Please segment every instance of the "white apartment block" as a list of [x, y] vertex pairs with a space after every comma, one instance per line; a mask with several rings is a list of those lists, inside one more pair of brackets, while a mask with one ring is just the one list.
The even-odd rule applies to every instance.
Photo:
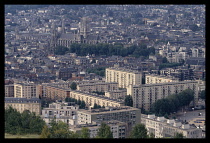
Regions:
[[14, 97], [19, 98], [36, 98], [34, 97], [38, 98], [39, 96], [39, 90], [38, 85], [29, 83], [14, 83]]
[[146, 75], [145, 76], [145, 84], [153, 84], [162, 83], [173, 82], [177, 82], [180, 81], [176, 78], [171, 77], [167, 76], [153, 75], [154, 74], [150, 74], [152, 75], [148, 74]]
[[190, 90], [191, 88], [194, 92], [194, 100], [193, 104], [196, 105], [197, 105], [198, 99], [198, 82], [196, 81], [182, 81], [180, 82], [176, 82], [162, 83], [154, 84], [136, 85], [130, 85], [127, 89], [127, 95], [131, 95], [133, 98], [133, 107], [138, 108], [142, 108], [146, 110], [150, 110], [152, 104], [159, 99], [165, 98], [166, 97], [172, 94], [181, 92], [182, 91], [189, 88]]
[[157, 117], [154, 115], [144, 115], [142, 114], [141, 118], [144, 122], [141, 123], [146, 125], [144, 126], [147, 128], [148, 134], [153, 133], [155, 136], [155, 138], [172, 138], [174, 137], [176, 133], [182, 133], [185, 139], [186, 138], [202, 138], [202, 129], [196, 127], [192, 125], [184, 123], [182, 123], [179, 121], [172, 119], [166, 119], [163, 117]]
[[49, 104], [49, 108], [46, 108], [42, 109], [42, 114], [41, 116], [44, 121], [45, 121], [48, 125], [55, 116], [56, 120], [57, 121], [61, 121], [68, 124], [69, 125], [76, 125], [77, 123], [77, 111], [79, 110], [79, 106], [77, 105], [70, 105], [70, 103], [64, 102], [55, 102], [51, 104]]
[[121, 88], [127, 88], [130, 84], [133, 85], [137, 85], [142, 84], [142, 73], [137, 71], [132, 70], [123, 68], [118, 68], [112, 67], [110, 68], [106, 68], [106, 82], [116, 82], [118, 83], [118, 87]]
[[[127, 136], [127, 123], [118, 121], [117, 120], [114, 120], [110, 121], [104, 121], [104, 123], [108, 125], [109, 127], [110, 125], [110, 129], [113, 134], [113, 138], [126, 138]], [[82, 127], [85, 127], [89, 129], [90, 137], [90, 138], [94, 138], [96, 137], [100, 127], [100, 124], [96, 122], [96, 123], [89, 124], [85, 124], [70, 126], [70, 131], [72, 131], [76, 133], [81, 133]]]
[[98, 105], [103, 106], [107, 107], [106, 106], [116, 107], [123, 106], [124, 104], [124, 102], [113, 99], [109, 99], [109, 98], [104, 96], [100, 96], [96, 94], [85, 92], [78, 91], [76, 90], [77, 91], [72, 91], [71, 90], [70, 95], [69, 97], [79, 100], [80, 98], [80, 100], [85, 102], [85, 104], [91, 107], [94, 107], [95, 102]]
[[90, 92], [90, 93], [94, 91], [102, 92], [109, 91], [117, 90], [118, 88], [118, 83], [116, 82], [97, 82], [95, 83], [81, 84], [77, 85], [77, 90], [78, 90], [86, 92]]

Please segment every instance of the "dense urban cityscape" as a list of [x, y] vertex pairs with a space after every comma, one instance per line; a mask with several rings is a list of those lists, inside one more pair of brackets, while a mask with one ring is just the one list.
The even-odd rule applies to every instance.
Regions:
[[206, 138], [205, 109], [205, 82], [206, 78], [205, 61], [206, 50], [205, 37], [205, 5], [127, 5], [5, 5], [5, 48], [4, 52], [5, 66], [4, 78], [5, 82], [4, 88], [5, 92], [5, 138], [108, 138]]

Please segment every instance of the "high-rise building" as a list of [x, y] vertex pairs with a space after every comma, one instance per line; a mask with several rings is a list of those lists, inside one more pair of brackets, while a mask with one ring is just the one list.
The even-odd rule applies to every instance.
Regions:
[[29, 83], [14, 83], [14, 97], [17, 98], [39, 98], [39, 94], [38, 85]]
[[127, 69], [123, 68], [118, 68], [113, 67], [109, 68], [106, 68], [106, 82], [118, 82], [118, 87], [121, 88], [127, 88], [130, 84], [133, 85], [141, 85], [142, 83], [142, 73], [137, 71]]

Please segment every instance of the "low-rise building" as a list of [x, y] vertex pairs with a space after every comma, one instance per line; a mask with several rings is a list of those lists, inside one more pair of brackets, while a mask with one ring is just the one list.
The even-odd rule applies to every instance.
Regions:
[[31, 112], [35, 112], [36, 115], [40, 115], [41, 113], [41, 102], [39, 98], [29, 98], [31, 99], [23, 98], [19, 98], [9, 97], [5, 97], [5, 109], [9, 107], [10, 106], [15, 109], [19, 112], [21, 113], [25, 110], [29, 110]]
[[77, 112], [78, 114], [78, 124], [89, 124], [94, 122], [95, 121], [99, 121], [99, 122], [116, 120], [127, 123], [128, 125], [128, 132], [137, 124], [141, 123], [141, 110], [139, 109], [127, 106], [120, 106], [122, 107], [117, 107], [115, 108], [111, 107], [96, 109], [86, 110], [82, 109]]
[[127, 96], [127, 90], [125, 89], [121, 90], [119, 90], [107, 91], [105, 92], [105, 96], [112, 99], [123, 99], [124, 101], [126, 94]]
[[146, 75], [145, 76], [145, 84], [154, 84], [159, 83], [174, 82], [178, 82], [179, 80], [179, 79], [167, 76], [163, 76], [155, 75], [151, 74], [153, 75], [148, 74]]
[[96, 94], [85, 92], [77, 91], [73, 90], [75, 91], [71, 91], [69, 97], [79, 100], [84, 101], [86, 104], [87, 105], [91, 107], [94, 107], [94, 104], [101, 105], [99, 106], [104, 106], [119, 107], [124, 105], [124, 102], [116, 100], [117, 99], [109, 99], [109, 98], [104, 96], [100, 96]]
[[[113, 135], [113, 138], [126, 138], [128, 133], [127, 130], [127, 123], [118, 121], [117, 120], [113, 120], [111, 121], [104, 121], [104, 123], [108, 125], [109, 127], [110, 125], [110, 129]], [[99, 122], [94, 122], [91, 124], [82, 124], [78, 125], [70, 126], [70, 131], [72, 131], [76, 133], [81, 133], [82, 127], [84, 127], [88, 128], [90, 134], [90, 138], [94, 138], [96, 137], [100, 127], [100, 122], [98, 123]]]
[[77, 89], [81, 91], [86, 92], [86, 91], [92, 93], [90, 92], [96, 91], [100, 92], [111, 91], [118, 89], [118, 83], [114, 82], [99, 82], [101, 81], [94, 83], [90, 84], [92, 83], [86, 84], [79, 84], [77, 87]]
[[182, 133], [185, 139], [186, 138], [202, 138], [202, 129], [196, 127], [187, 123], [183, 123], [180, 121], [179, 121], [172, 119], [166, 119], [163, 117], [157, 117], [154, 115], [142, 115], [141, 118], [141, 120], [143, 120], [142, 124], [144, 124], [148, 131], [148, 135], [149, 134], [153, 133], [155, 136], [155, 138], [163, 138], [161, 137], [168, 138], [172, 138], [174, 137], [176, 133]]
[[49, 104], [49, 108], [46, 108], [42, 109], [42, 114], [41, 116], [44, 121], [48, 124], [49, 124], [51, 120], [55, 117], [56, 122], [57, 121], [61, 121], [68, 124], [69, 125], [76, 125], [77, 123], [77, 112], [79, 108], [79, 106], [74, 104], [72, 104], [68, 102], [55, 102], [51, 104]]

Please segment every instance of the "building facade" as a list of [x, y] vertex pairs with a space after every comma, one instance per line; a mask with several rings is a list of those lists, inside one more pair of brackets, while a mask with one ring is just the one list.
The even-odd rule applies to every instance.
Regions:
[[175, 78], [166, 76], [162, 76], [154, 75], [147, 74], [146, 76], [145, 74], [145, 84], [154, 84], [159, 83], [174, 82], [178, 82], [179, 80]]
[[[109, 126], [111, 131], [113, 134], [113, 138], [126, 138], [127, 136], [127, 123], [118, 121], [117, 120], [114, 120], [110, 121], [105, 121], [103, 122]], [[88, 128], [90, 134], [90, 138], [94, 138], [96, 137], [100, 127], [100, 124], [96, 122], [97, 123], [88, 124], [84, 124], [72, 126], [71, 125], [70, 130], [76, 133], [81, 133], [82, 127], [84, 127]]]
[[95, 83], [79, 84], [77, 87], [78, 90], [86, 92], [90, 92], [90, 93], [94, 91], [103, 92], [108, 91], [112, 91], [118, 89], [118, 83], [114, 82], [97, 82]]
[[136, 85], [130, 85], [128, 89], [127, 87], [127, 95], [131, 95], [133, 98], [133, 107], [138, 108], [142, 108], [146, 110], [150, 110], [152, 104], [159, 99], [165, 98], [166, 97], [172, 94], [178, 93], [186, 89], [192, 89], [194, 92], [194, 99], [193, 104], [196, 105], [197, 105], [198, 99], [198, 82], [196, 81], [183, 81], [179, 82], [175, 82], [163, 83], [154, 84]]
[[65, 98], [70, 96], [70, 91], [72, 90], [60, 87], [47, 85], [47, 87], [46, 85], [43, 89], [45, 90], [45, 97], [55, 100], [64, 100]]
[[5, 97], [14, 97], [14, 84], [11, 84], [3, 86], [5, 87]]
[[110, 121], [115, 120], [127, 123], [128, 125], [128, 131], [130, 131], [134, 125], [141, 123], [141, 110], [139, 109], [128, 106], [120, 106], [122, 107], [114, 108], [113, 107], [102, 109], [104, 108], [99, 109], [85, 110], [82, 109], [77, 112], [78, 114], [78, 124], [87, 124], [92, 123], [95, 121], [103, 122], [104, 121]]
[[186, 138], [202, 138], [202, 129], [198, 128], [195, 127], [195, 126], [177, 121], [173, 119], [166, 119], [163, 117], [157, 117], [154, 115], [142, 115], [141, 118], [145, 122], [141, 122], [144, 124], [148, 131], [148, 134], [153, 133], [155, 136], [155, 138], [172, 138], [174, 137], [176, 133], [182, 133], [185, 139]]
[[23, 98], [19, 98], [9, 97], [5, 97], [5, 109], [9, 107], [10, 106], [15, 109], [19, 112], [21, 113], [25, 110], [29, 110], [31, 112], [35, 112], [36, 115], [40, 115], [41, 113], [41, 102], [39, 98], [29, 98], [31, 99]]
[[38, 85], [29, 83], [14, 83], [14, 97], [17, 98], [38, 98], [39, 96], [39, 90]]
[[105, 96], [112, 99], [123, 99], [124, 101], [126, 94], [127, 96], [127, 90], [125, 89], [123, 90], [119, 90], [107, 91], [105, 92]]
[[51, 120], [55, 117], [56, 122], [57, 121], [61, 121], [68, 124], [69, 125], [75, 125], [77, 124], [77, 120], [75, 119], [77, 119], [76, 115], [77, 117], [77, 112], [79, 108], [79, 106], [77, 105], [71, 105], [70, 103], [64, 102], [55, 102], [51, 104], [49, 104], [49, 108], [46, 108], [42, 109], [42, 114], [41, 116], [44, 121], [48, 124], [49, 124]]
[[132, 70], [121, 68], [116, 68], [112, 67], [110, 68], [106, 68], [106, 82], [116, 82], [118, 83], [118, 87], [121, 88], [127, 88], [130, 84], [133, 85], [138, 85], [142, 84], [142, 74], [140, 72]]
[[109, 98], [103, 96], [99, 96], [96, 94], [85, 92], [77, 91], [72, 91], [71, 90], [70, 95], [69, 97], [79, 100], [84, 101], [86, 105], [91, 106], [89, 107], [94, 107], [94, 103], [95, 104], [106, 107], [107, 106], [115, 107], [119, 107], [124, 105], [124, 102], [118, 101], [113, 99], [109, 99]]

